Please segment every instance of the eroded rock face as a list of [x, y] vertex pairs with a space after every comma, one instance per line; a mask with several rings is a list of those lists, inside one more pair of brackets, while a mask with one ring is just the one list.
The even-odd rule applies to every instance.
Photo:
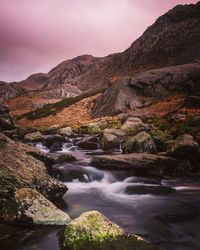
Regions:
[[70, 221], [70, 217], [65, 213], [60, 210], [42, 195], [36, 191], [32, 189], [28, 188], [20, 188], [22, 189], [18, 189], [15, 193], [14, 199], [16, 203], [16, 221], [19, 223], [31, 224], [44, 225], [65, 225], [69, 223]]
[[153, 139], [152, 138], [148, 133], [144, 132], [141, 132], [135, 136], [131, 137], [130, 137], [123, 143], [122, 148], [123, 152], [126, 153], [145, 153], [143, 152], [155, 153], [156, 151], [156, 146]]
[[112, 222], [102, 214], [96, 211], [92, 211], [90, 212], [84, 213], [78, 218], [74, 220], [70, 223], [65, 228], [60, 234], [60, 248], [63, 250], [95, 250], [106, 250], [110, 249], [121, 250], [156, 250], [157, 248], [150, 245], [143, 239], [135, 235], [130, 235], [126, 234], [122, 228]]
[[184, 176], [191, 175], [191, 170], [192, 168], [189, 162], [175, 159], [171, 157], [168, 157], [154, 154], [144, 153], [131, 153], [133, 154], [115, 155], [107, 155], [97, 156], [92, 159], [91, 164], [95, 166], [100, 169], [104, 169], [123, 170], [131, 171], [132, 174], [136, 176], [152, 177], [175, 176]]

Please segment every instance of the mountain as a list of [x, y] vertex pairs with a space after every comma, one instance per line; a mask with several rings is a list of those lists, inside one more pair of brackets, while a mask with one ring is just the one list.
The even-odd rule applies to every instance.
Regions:
[[[21, 93], [21, 89], [25, 89], [27, 98], [26, 102], [32, 102], [28, 110], [29, 111], [37, 107], [37, 98], [40, 97], [40, 102], [39, 107], [47, 103], [54, 102], [60, 99], [77, 96], [85, 92], [87, 92], [105, 87], [109, 87], [118, 82], [126, 76], [132, 76], [143, 71], [153, 69], [190, 63], [200, 60], [200, 1], [196, 4], [184, 5], [179, 5], [157, 19], [155, 23], [146, 30], [143, 35], [132, 44], [128, 49], [121, 53], [113, 54], [103, 57], [94, 57], [90, 55], [84, 55], [62, 62], [46, 74], [40, 73], [29, 76], [26, 80], [20, 82], [15, 85], [20, 87], [19, 93]], [[6, 96], [7, 100], [15, 95], [10, 94]], [[10, 89], [10, 85], [4, 84], [4, 90], [6, 86]], [[17, 99], [17, 104], [21, 101]], [[37, 96], [34, 100], [33, 96]]]

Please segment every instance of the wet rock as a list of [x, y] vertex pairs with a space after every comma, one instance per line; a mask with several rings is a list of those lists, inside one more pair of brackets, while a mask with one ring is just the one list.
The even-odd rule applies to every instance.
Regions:
[[42, 195], [36, 191], [32, 189], [28, 188], [22, 188], [17, 190], [14, 197], [16, 204], [16, 221], [19, 223], [27, 224], [46, 225], [65, 225], [69, 223], [70, 221], [70, 217], [65, 213], [60, 210]]
[[43, 139], [43, 145], [49, 148], [54, 144], [56, 143], [60, 145], [61, 148], [62, 146], [62, 145], [65, 141], [66, 143], [66, 141], [65, 137], [55, 134], [57, 135], [51, 135], [45, 136], [47, 137]]
[[[12, 184], [12, 180], [14, 181], [13, 190], [17, 188], [19, 183], [21, 187], [30, 187], [37, 190], [41, 193], [46, 197], [53, 200], [54, 199], [61, 198], [67, 190], [66, 186], [61, 182], [55, 179], [48, 174], [48, 170], [43, 162], [30, 155], [29, 152], [38, 152], [40, 155], [40, 151], [35, 148], [25, 144], [18, 142], [13, 141], [4, 135], [0, 133], [0, 173], [4, 174], [2, 171], [10, 173], [7, 175], [12, 177], [7, 181]], [[16, 180], [18, 184], [15, 186]], [[5, 182], [6, 175], [5, 176], [4, 180]]]
[[115, 155], [109, 155], [97, 156], [92, 159], [91, 164], [95, 166], [100, 169], [106, 169], [121, 170], [123, 169], [131, 172], [132, 175], [139, 176], [151, 177], [174, 176], [186, 176], [191, 175], [191, 166], [189, 162], [175, 159], [171, 157], [168, 157], [154, 154], [142, 153], [131, 153], [133, 154]]
[[137, 195], [144, 195], [148, 194], [159, 195], [169, 194], [174, 192], [176, 191], [172, 188], [167, 186], [157, 185], [131, 185], [126, 187], [125, 192], [126, 194]]
[[59, 156], [56, 160], [56, 164], [61, 164], [67, 162], [71, 162], [76, 160], [76, 158], [72, 155], [68, 153], [69, 154], [63, 154]]
[[66, 128], [62, 128], [57, 131], [58, 134], [62, 136], [67, 137], [71, 135], [72, 133], [72, 128], [70, 127], [64, 127]]
[[62, 146], [59, 144], [61, 143], [55, 142], [49, 147], [51, 148], [49, 148], [51, 153], [55, 152], [60, 151], [62, 150]]
[[125, 132], [129, 134], [137, 134], [139, 131], [144, 125], [141, 119], [139, 118], [133, 117], [129, 117], [122, 126], [121, 129]]
[[130, 137], [123, 143], [122, 148], [123, 152], [126, 153], [141, 153], [145, 152], [154, 153], [156, 152], [156, 147], [154, 141], [150, 135], [148, 133], [144, 132], [141, 132], [135, 136], [131, 137]]
[[77, 146], [82, 149], [85, 150], [93, 150], [98, 149], [98, 140], [97, 136], [90, 136], [83, 139], [83, 140], [77, 143]]
[[24, 136], [24, 140], [30, 142], [38, 142], [43, 140], [43, 138], [42, 134], [38, 131], [32, 133], [28, 133]]
[[161, 183], [161, 179], [156, 178], [155, 180], [155, 178], [151, 178], [139, 177], [131, 176], [133, 177], [129, 177], [124, 180], [124, 182], [129, 183], [140, 183], [149, 184], [160, 185]]
[[105, 150], [112, 149], [120, 148], [121, 143], [124, 141], [126, 134], [123, 130], [117, 129], [104, 129], [102, 135], [100, 142], [100, 147]]
[[126, 234], [122, 228], [112, 222], [102, 214], [96, 211], [89, 211], [91, 212], [84, 213], [78, 218], [69, 223], [61, 233], [59, 238], [60, 244], [60, 248], [63, 250], [95, 250], [106, 250], [110, 249], [121, 250], [156, 250], [157, 248], [152, 246], [139, 236]]

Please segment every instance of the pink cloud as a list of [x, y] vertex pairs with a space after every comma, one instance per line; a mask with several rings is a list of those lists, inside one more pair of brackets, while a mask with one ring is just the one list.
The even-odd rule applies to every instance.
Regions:
[[15, 1], [11, 0], [0, 0], [0, 80], [5, 80], [10, 81], [23, 79], [32, 73], [42, 71], [46, 72], [60, 62], [67, 59], [83, 54], [92, 54], [96, 56], [103, 56], [108, 54], [125, 50], [137, 38], [143, 33], [146, 28], [150, 25], [161, 15], [177, 4], [183, 4], [196, 3], [197, 1], [187, 0], [170, 0], [166, 1], [162, 0], [150, 0], [146, 1], [130, 0], [75, 0], [71, 1], [65, 0], [19, 0]]

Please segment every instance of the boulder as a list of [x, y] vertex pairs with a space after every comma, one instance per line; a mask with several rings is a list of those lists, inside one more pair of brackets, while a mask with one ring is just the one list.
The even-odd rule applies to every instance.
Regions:
[[97, 136], [90, 136], [83, 139], [83, 140], [77, 143], [77, 146], [82, 149], [85, 150], [93, 150], [98, 149], [98, 140]]
[[156, 152], [156, 147], [154, 141], [150, 135], [148, 133], [144, 132], [141, 132], [135, 136], [131, 137], [130, 137], [123, 143], [122, 148], [123, 152], [126, 153], [141, 153], [145, 152], [154, 153]]
[[96, 134], [101, 132], [101, 123], [95, 122], [97, 123], [91, 123], [84, 125], [83, 125], [79, 128], [77, 130], [78, 133], [85, 134]]
[[28, 133], [24, 136], [24, 140], [28, 142], [38, 142], [43, 140], [43, 138], [42, 134], [38, 131], [32, 133]]
[[194, 141], [194, 137], [188, 134], [185, 134], [180, 136], [175, 140], [170, 142], [169, 145], [168, 155], [178, 159], [190, 161], [193, 166], [198, 169], [200, 169], [199, 167], [200, 161], [200, 148], [198, 143]]
[[62, 147], [60, 143], [56, 142], [55, 142], [49, 147], [51, 148], [49, 148], [51, 153], [55, 152], [63, 150], [62, 149]]
[[47, 134], [56, 134], [58, 131], [60, 127], [60, 126], [56, 124], [54, 125], [53, 125], [46, 129], [45, 132]]
[[70, 221], [70, 217], [65, 213], [60, 210], [48, 200], [41, 194], [37, 192], [37, 191], [30, 188], [20, 188], [22, 189], [18, 189], [15, 193], [14, 200], [16, 203], [16, 207], [14, 213], [16, 213], [16, 221], [19, 223], [27, 224], [46, 225], [65, 225], [69, 223]]
[[44, 163], [33, 156], [30, 152], [34, 152], [40, 155], [42, 153], [34, 147], [18, 142], [13, 141], [4, 135], [0, 133], [0, 174], [5, 177], [0, 180], [0, 189], [5, 191], [2, 192], [4, 193], [8, 192], [5, 190], [12, 190], [13, 193], [17, 188], [22, 187], [30, 187], [37, 190], [41, 193], [46, 197], [50, 199], [57, 199], [62, 197], [67, 190], [67, 187], [61, 182], [55, 179], [49, 175], [48, 170]]
[[191, 175], [191, 166], [189, 162], [175, 159], [171, 157], [163, 156], [154, 154], [142, 153], [131, 153], [133, 154], [113, 155], [103, 155], [94, 157], [91, 162], [92, 165], [100, 169], [125, 170], [129, 171], [133, 175], [137, 176], [152, 177], [175, 176], [186, 176]]
[[125, 132], [129, 134], [133, 134], [133, 135], [137, 134], [140, 130], [142, 127], [143, 129], [144, 124], [140, 118], [133, 117], [129, 117], [121, 127], [121, 129]]
[[127, 186], [124, 192], [127, 194], [134, 195], [143, 195], [150, 194], [157, 195], [161, 195], [173, 193], [175, 192], [175, 189], [172, 188], [167, 186], [157, 185], [129, 185], [131, 186]]
[[76, 159], [74, 156], [68, 153], [66, 154], [59, 155], [57, 159], [56, 160], [56, 164], [62, 164], [62, 163], [75, 161]]
[[143, 239], [139, 236], [126, 234], [122, 228], [115, 224], [99, 212], [95, 211], [91, 211], [89, 212], [83, 213], [80, 217], [74, 220], [67, 225], [66, 225], [64, 230], [60, 234], [60, 239], [59, 237], [60, 244], [60, 248], [63, 250], [97, 250], [107, 250], [111, 249], [120, 250], [156, 250], [157, 248], [149, 244]]
[[57, 131], [58, 134], [62, 136], [67, 137], [71, 135], [72, 133], [72, 128], [70, 127], [64, 127], [66, 128], [62, 128]]
[[65, 137], [64, 137], [60, 135], [56, 134], [57, 135], [50, 135], [46, 136], [43, 140], [43, 145], [49, 148], [54, 144], [56, 143], [60, 145], [60, 147], [62, 146], [63, 142], [67, 142], [66, 141]]
[[124, 141], [126, 134], [123, 130], [117, 129], [105, 129], [102, 134], [100, 142], [100, 147], [104, 150], [120, 148], [121, 143]]

